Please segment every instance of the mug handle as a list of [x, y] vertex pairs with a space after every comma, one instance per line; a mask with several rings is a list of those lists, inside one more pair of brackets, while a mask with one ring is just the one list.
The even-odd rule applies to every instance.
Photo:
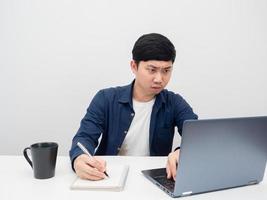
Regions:
[[28, 162], [33, 169], [32, 162], [28, 156], [27, 152], [28, 148], [30, 151], [30, 147], [28, 147], [23, 150], [23, 154], [25, 158]]

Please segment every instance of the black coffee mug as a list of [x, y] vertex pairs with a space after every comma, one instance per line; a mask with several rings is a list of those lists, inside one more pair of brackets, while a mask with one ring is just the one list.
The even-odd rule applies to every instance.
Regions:
[[[33, 169], [34, 175], [35, 178], [40, 179], [44, 179], [53, 177], [55, 174], [56, 160], [57, 156], [58, 144], [53, 142], [40, 142], [42, 143], [37, 143], [33, 144], [29, 147], [28, 147], [23, 150], [23, 154], [25, 158]], [[31, 155], [32, 161], [29, 157], [27, 153], [27, 149], [31, 151]]]

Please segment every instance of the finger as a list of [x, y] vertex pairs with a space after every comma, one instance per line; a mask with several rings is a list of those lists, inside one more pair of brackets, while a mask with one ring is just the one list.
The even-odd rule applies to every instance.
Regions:
[[170, 156], [168, 160], [170, 173], [173, 179], [175, 180], [176, 174], [176, 166], [177, 162], [176, 161], [176, 157], [172, 156]]
[[94, 181], [103, 179], [103, 177], [96, 176], [93, 174], [89, 174], [85, 172], [84, 172], [77, 174], [79, 177], [83, 179], [94, 180]]
[[93, 157], [100, 163], [101, 168], [99, 170], [102, 172], [106, 171], [106, 161], [101, 158], [96, 156], [97, 157]]
[[167, 179], [170, 179], [171, 178], [171, 174], [168, 162], [166, 166]]
[[90, 180], [96, 181], [104, 179], [106, 177], [102, 178], [96, 176], [90, 175], [89, 176], [88, 174], [87, 179]]
[[95, 168], [91, 168], [93, 167], [87, 165], [87, 167], [82, 169], [84, 170], [83, 172], [83, 176], [84, 174], [87, 178], [88, 179], [93, 180], [97, 180], [104, 179], [106, 177], [104, 173], [102, 172], [101, 172]]
[[175, 162], [171, 162], [170, 167], [171, 174], [173, 179], [175, 180], [176, 174], [176, 160]]
[[105, 169], [105, 165], [97, 159], [94, 157], [87, 157], [87, 159], [85, 160], [87, 164], [94, 168], [95, 168], [100, 171], [103, 172]]

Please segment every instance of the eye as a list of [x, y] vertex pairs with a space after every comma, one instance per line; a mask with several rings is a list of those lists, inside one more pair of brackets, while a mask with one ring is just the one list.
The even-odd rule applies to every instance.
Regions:
[[170, 71], [170, 69], [164, 69], [163, 72], [165, 74], [169, 73]]
[[155, 73], [156, 71], [156, 69], [152, 68], [148, 68], [149, 73]]

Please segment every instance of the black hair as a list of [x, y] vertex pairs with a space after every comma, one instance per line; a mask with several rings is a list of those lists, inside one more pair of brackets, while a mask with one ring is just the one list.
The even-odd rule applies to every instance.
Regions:
[[176, 51], [174, 46], [170, 40], [166, 37], [160, 34], [156, 33], [149, 33], [151, 34], [147, 34], [143, 35], [136, 41], [132, 50], [132, 53], [133, 59], [137, 64], [138, 65], [140, 61], [156, 60], [163, 61], [170, 61], [174, 62], [175, 60], [176, 55]]

